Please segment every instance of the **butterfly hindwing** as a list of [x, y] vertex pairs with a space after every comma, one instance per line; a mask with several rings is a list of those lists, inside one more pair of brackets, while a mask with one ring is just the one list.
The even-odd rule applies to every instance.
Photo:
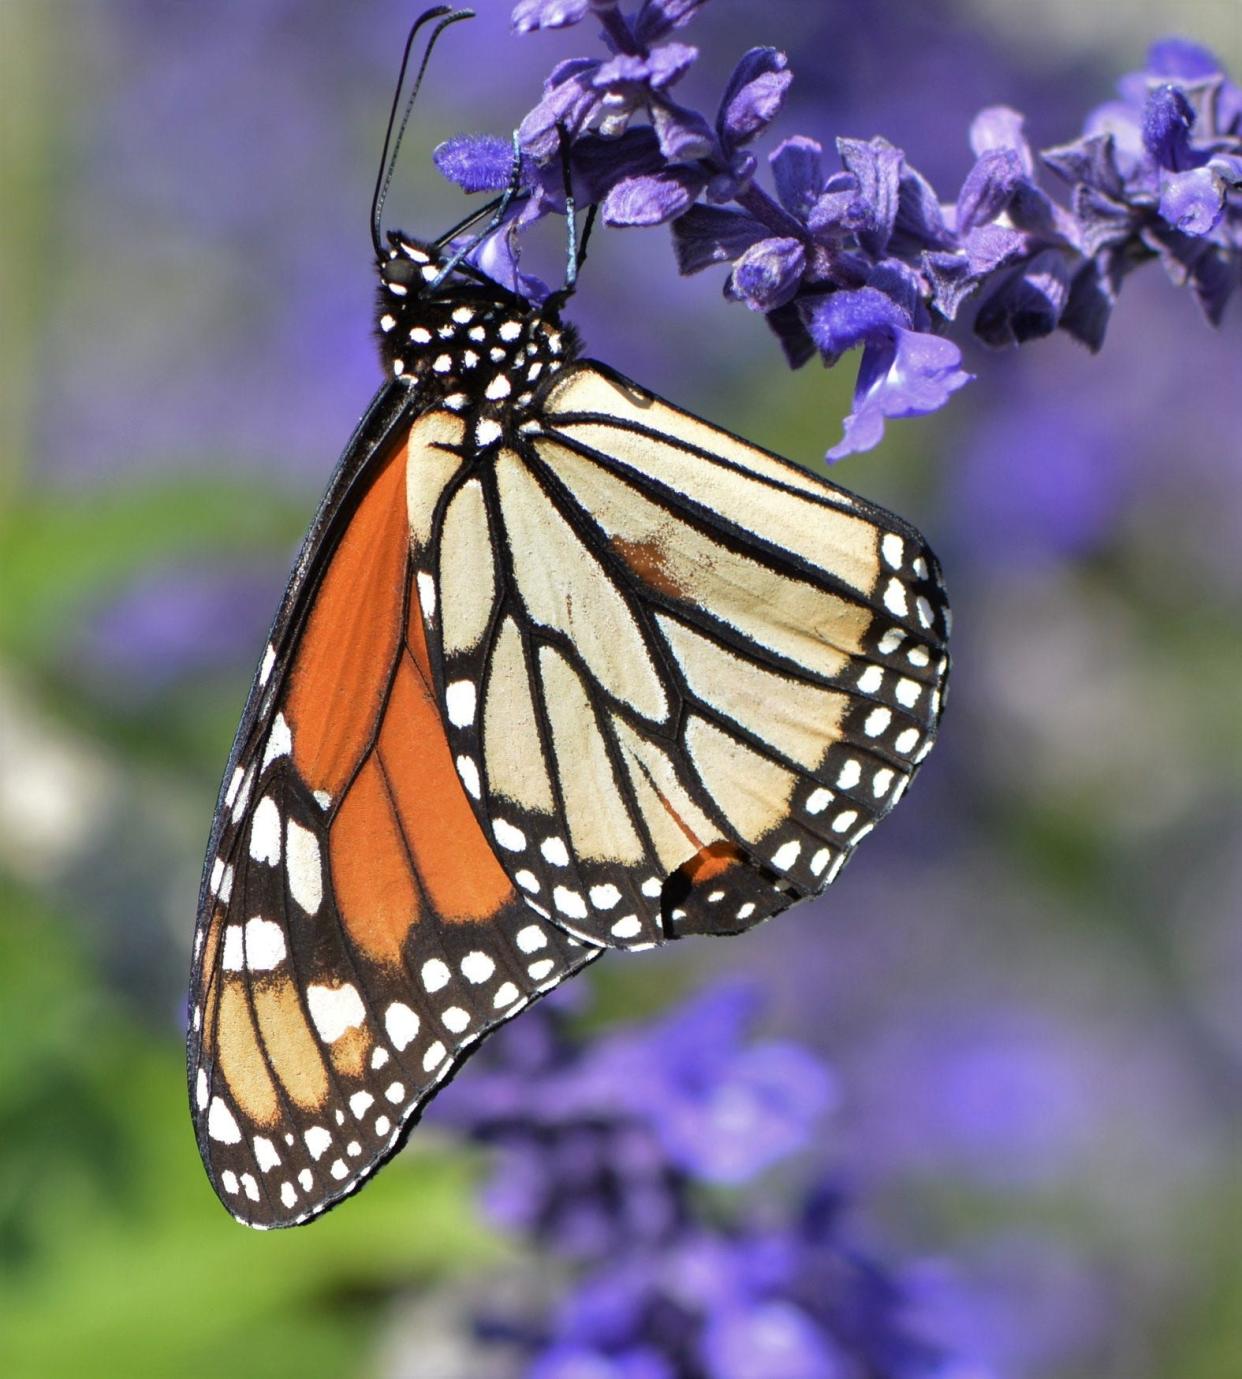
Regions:
[[[947, 672], [947, 610], [935, 560], [916, 531], [897, 518], [664, 402], [595, 363], [566, 367], [530, 420], [454, 501], [440, 534], [439, 587], [458, 589], [454, 636], [446, 608], [440, 684], [451, 741], [470, 766], [478, 813], [507, 872], [535, 906], [571, 934], [607, 945], [638, 947], [689, 932], [737, 932], [830, 884], [857, 844], [898, 799], [934, 740]], [[454, 573], [463, 545], [487, 557], [469, 577]]]
[[221, 802], [200, 906], [188, 1067], [200, 1148], [221, 1200], [240, 1219], [257, 1226], [296, 1225], [350, 1193], [396, 1149], [429, 1097], [487, 1032], [596, 955], [525, 907], [479, 828], [450, 753], [432, 680], [417, 581], [417, 530], [461, 477], [460, 420], [440, 412], [396, 411], [381, 394], [385, 425], [362, 435], [363, 455], [350, 451], [300, 560], [248, 707]]

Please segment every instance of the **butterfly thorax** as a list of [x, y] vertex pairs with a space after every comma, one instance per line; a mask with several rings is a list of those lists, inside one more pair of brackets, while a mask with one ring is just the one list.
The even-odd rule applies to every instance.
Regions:
[[443, 263], [432, 248], [393, 233], [388, 259], [381, 264], [377, 325], [382, 360], [387, 374], [420, 391], [426, 400], [507, 429], [542, 396], [558, 371], [577, 354], [577, 338], [571, 327], [563, 325], [554, 309], [536, 307], [498, 285], [453, 272], [441, 283]]

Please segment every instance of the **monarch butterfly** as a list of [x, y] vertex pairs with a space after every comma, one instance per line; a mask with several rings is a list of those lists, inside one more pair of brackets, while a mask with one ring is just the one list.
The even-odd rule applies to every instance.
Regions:
[[948, 612], [935, 559], [913, 527], [857, 497], [676, 407], [580, 352], [576, 332], [560, 318], [566, 291], [535, 307], [435, 243], [378, 230], [386, 178], [371, 208], [380, 284], [377, 324], [386, 379], [349, 442], [303, 545], [250, 692], [221, 787], [200, 892], [191, 983], [188, 1076], [198, 1144], [216, 1192], [234, 1217], [258, 1229], [301, 1224], [352, 1193], [396, 1151], [430, 1097], [485, 1035], [608, 949], [639, 950], [689, 934], [737, 934], [825, 888], [878, 820], [893, 807], [933, 744], [947, 671]]

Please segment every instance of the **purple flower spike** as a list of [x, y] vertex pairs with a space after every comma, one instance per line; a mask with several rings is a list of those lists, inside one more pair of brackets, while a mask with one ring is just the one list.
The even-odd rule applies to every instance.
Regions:
[[767, 312], [784, 305], [792, 299], [798, 289], [806, 263], [806, 251], [801, 241], [791, 238], [775, 238], [764, 240], [750, 247], [736, 261], [726, 289], [731, 298], [745, 302], [753, 310]]

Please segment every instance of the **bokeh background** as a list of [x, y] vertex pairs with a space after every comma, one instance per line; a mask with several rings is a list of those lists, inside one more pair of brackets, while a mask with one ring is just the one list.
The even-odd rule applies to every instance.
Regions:
[[[191, 1136], [182, 1078], [183, 991], [202, 848], [235, 721], [296, 544], [343, 441], [376, 385], [366, 208], [409, 5], [391, 0], [0, 0], [3, 276], [0, 657], [0, 1372], [12, 1379], [126, 1375], [483, 1379], [522, 1373], [518, 1352], [489, 1349], [471, 1322], [479, 1290], [534, 1277], [563, 1292], [565, 1264], [478, 1206], [489, 1157], [436, 1122], [356, 1200], [308, 1230], [261, 1237], [233, 1224], [211, 1196]], [[739, 972], [757, 986], [763, 1035], [806, 1048], [831, 1072], [832, 1104], [781, 1173], [749, 1184], [751, 1199], [776, 1215], [801, 1161], [840, 1184], [867, 1244], [913, 1279], [927, 1331], [964, 1358], [954, 1379], [1228, 1379], [1242, 1374], [1242, 713], [1242, 311], [1213, 332], [1154, 265], [1129, 281], [1099, 358], [1058, 337], [1012, 355], [969, 355], [978, 379], [938, 417], [893, 424], [881, 450], [842, 463], [833, 477], [915, 520], [940, 553], [956, 609], [956, 679], [941, 741], [909, 798], [824, 898], [744, 937], [600, 964], [578, 1017], [589, 1027], [644, 1020]], [[1242, 75], [1242, 25], [1236, 0], [1029, 6], [1017, 0], [716, 0], [688, 35], [705, 53], [682, 96], [710, 109], [736, 55], [757, 41], [785, 48], [798, 78], [778, 133], [886, 135], [951, 199], [970, 162], [964, 131], [978, 106], [1002, 100], [1025, 110], [1037, 146], [1067, 140], [1152, 40], [1172, 30], [1211, 44]], [[787, 372], [758, 320], [722, 301], [715, 281], [678, 281], [666, 232], [599, 235], [574, 312], [594, 352], [676, 400], [816, 468], [848, 405], [848, 370]], [[479, 0], [480, 20], [446, 39], [406, 145], [389, 216], [419, 232], [443, 228], [463, 207], [429, 163], [434, 143], [455, 132], [506, 132], [532, 104], [554, 59], [593, 49], [589, 29], [512, 39], [502, 0]]]

